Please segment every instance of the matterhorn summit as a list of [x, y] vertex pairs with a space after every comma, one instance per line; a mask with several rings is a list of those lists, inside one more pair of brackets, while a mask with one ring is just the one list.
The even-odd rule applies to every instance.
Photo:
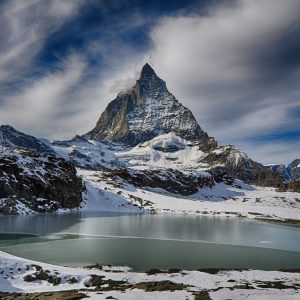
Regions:
[[100, 117], [94, 129], [85, 135], [87, 138], [99, 141], [105, 140], [109, 140], [123, 143], [129, 146], [134, 146], [138, 144], [152, 139], [157, 136], [173, 132], [178, 136], [199, 145], [200, 149], [206, 150], [216, 146], [214, 139], [209, 137], [202, 129], [189, 109], [182, 105], [167, 89], [166, 82], [159, 78], [150, 65], [146, 63], [141, 70], [140, 77], [129, 91], [120, 93], [114, 100], [110, 102]]

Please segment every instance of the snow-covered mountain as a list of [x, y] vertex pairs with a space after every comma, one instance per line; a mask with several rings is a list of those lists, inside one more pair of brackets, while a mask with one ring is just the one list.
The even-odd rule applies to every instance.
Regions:
[[[167, 90], [166, 83], [156, 75], [153, 69], [147, 63], [142, 69], [140, 77], [132, 89], [121, 93], [107, 106], [93, 130], [83, 136], [77, 136], [67, 141], [53, 141], [41, 140], [22, 133], [9, 126], [0, 126], [0, 186], [3, 190], [0, 196], [0, 213], [14, 213], [23, 205], [29, 211], [50, 211], [64, 207], [73, 208], [82, 205], [86, 208], [96, 208], [101, 201], [103, 209], [115, 209], [124, 211], [141, 209], [156, 210], [151, 204], [154, 200], [143, 200], [139, 193], [153, 193], [160, 197], [168, 193], [171, 205], [180, 197], [191, 197], [198, 200], [203, 198], [215, 201], [238, 197], [243, 202], [242, 196], [248, 194], [253, 188], [247, 184], [279, 188], [285, 190], [300, 191], [300, 182], [288, 184], [284, 182], [285, 172], [294, 178], [299, 178], [299, 161], [295, 161], [287, 168], [270, 168], [252, 160], [243, 152], [233, 145], [218, 146], [214, 138], [208, 136], [202, 129], [189, 109], [185, 107]], [[76, 169], [82, 178], [86, 190], [82, 195], [83, 187], [76, 173]], [[138, 196], [133, 195], [132, 191], [138, 191]]]
[[18, 214], [36, 212], [49, 212], [54, 211], [60, 208], [71, 208], [78, 207], [82, 200], [82, 194], [83, 189], [82, 180], [77, 176], [75, 167], [71, 163], [60, 157], [51, 147], [35, 137], [20, 132], [8, 125], [2, 125], [0, 128], [0, 214]]
[[[149, 64], [145, 64], [141, 71], [140, 77], [131, 89], [118, 95], [116, 99], [109, 103], [107, 107], [100, 117], [94, 129], [82, 137], [91, 143], [107, 141], [122, 144], [126, 151], [113, 151], [114, 161], [131, 168], [140, 169], [159, 169], [168, 168], [185, 171], [206, 171], [212, 173], [221, 173], [228, 174], [234, 178], [238, 178], [250, 183], [275, 186], [280, 185], [282, 180], [279, 174], [252, 160], [244, 153], [232, 145], [218, 147], [214, 138], [208, 136], [197, 122], [189, 109], [185, 107], [168, 91], [165, 81], [159, 78]], [[99, 143], [98, 147], [103, 148]]]
[[29, 149], [29, 150], [41, 153], [47, 153], [45, 154], [55, 155], [55, 152], [48, 146], [40, 140], [32, 136], [23, 133], [8, 125], [1, 125], [0, 128], [0, 147], [19, 148], [17, 147], [22, 148]]
[[178, 136], [195, 143], [202, 149], [207, 150], [216, 146], [216, 142], [205, 133], [195, 119], [190, 110], [182, 105], [168, 90], [164, 81], [158, 77], [149, 64], [145, 64], [142, 69], [139, 80], [137, 80], [135, 85], [128, 91], [119, 93], [116, 99], [109, 103], [107, 107], [100, 117], [94, 129], [85, 135], [86, 138], [99, 141], [106, 140], [125, 143], [123, 144], [133, 146], [152, 139], [157, 136], [168, 133], [173, 132]]
[[290, 175], [285, 165], [283, 164], [273, 164], [268, 166], [273, 172], [280, 174], [283, 179], [286, 180], [290, 180]]
[[272, 171], [277, 173], [281, 175], [286, 181], [295, 181], [300, 180], [300, 159], [295, 159], [287, 166], [280, 164], [271, 165], [269, 166]]
[[1, 147], [0, 152], [0, 214], [17, 214], [37, 212], [49, 212], [54, 211], [60, 208], [74, 208], [79, 206], [82, 200], [82, 194], [83, 189], [82, 180], [77, 176], [76, 171], [73, 165], [61, 158], [22, 148]]
[[295, 159], [289, 165], [288, 164], [287, 171], [290, 177], [290, 180], [294, 181], [295, 180], [300, 180], [300, 159]]

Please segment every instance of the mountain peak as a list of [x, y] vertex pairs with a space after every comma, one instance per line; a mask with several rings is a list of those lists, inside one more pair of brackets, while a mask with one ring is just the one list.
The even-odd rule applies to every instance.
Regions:
[[205, 150], [215, 146], [216, 142], [205, 133], [195, 119], [191, 111], [180, 103], [168, 90], [165, 81], [158, 77], [152, 67], [146, 62], [141, 71], [141, 75], [134, 86], [130, 90], [125, 93], [120, 93], [114, 100], [110, 102], [105, 110], [100, 117], [94, 129], [85, 135], [86, 138], [99, 141], [104, 140], [109, 140], [123, 143], [129, 146], [134, 146], [138, 144], [152, 139], [157, 136], [170, 133], [172, 132], [178, 136], [199, 145], [201, 149]]
[[145, 63], [145, 64], [142, 68], [140, 76], [140, 79], [145, 78], [157, 77], [157, 76], [153, 68], [147, 63]]

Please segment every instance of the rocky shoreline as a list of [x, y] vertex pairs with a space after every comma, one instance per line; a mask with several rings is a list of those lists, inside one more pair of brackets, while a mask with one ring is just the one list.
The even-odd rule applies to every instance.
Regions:
[[27, 260], [0, 251], [0, 283], [1, 289], [0, 298], [4, 300], [16, 299], [20, 300], [43, 299], [81, 299], [85, 298], [96, 299], [160, 299], [192, 299], [196, 300], [227, 299], [245, 299], [259, 297], [279, 298], [283, 295], [296, 298], [300, 296], [300, 270], [265, 271], [251, 270], [203, 269], [192, 271], [176, 269], [163, 270], [152, 269], [144, 273], [137, 272], [125, 267], [118, 267], [94, 265], [83, 268], [63, 267]]

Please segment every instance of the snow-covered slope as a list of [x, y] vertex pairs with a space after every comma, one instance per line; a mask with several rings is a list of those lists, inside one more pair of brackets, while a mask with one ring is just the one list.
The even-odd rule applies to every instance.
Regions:
[[110, 142], [99, 142], [92, 140], [87, 140], [79, 136], [77, 136], [71, 140], [65, 141], [52, 141], [50, 144], [53, 150], [60, 156], [67, 160], [71, 161], [76, 167], [88, 169], [99, 169], [121, 167], [123, 163], [119, 161], [115, 155], [115, 151], [121, 151], [125, 148]]
[[77, 175], [73, 165], [60, 158], [24, 149], [0, 148], [0, 214], [18, 214], [36, 212], [49, 212], [54, 211], [60, 208], [70, 208], [79, 207], [82, 197], [83, 186], [81, 180]]
[[[226, 217], [242, 217], [271, 220], [286, 221], [293, 220], [300, 222], [300, 194], [295, 192], [278, 192], [275, 188], [263, 187], [258, 187], [246, 184], [240, 181], [236, 180], [232, 185], [228, 185], [222, 182], [216, 183], [212, 186], [206, 186], [200, 189], [195, 193], [183, 195], [177, 194], [168, 191], [162, 188], [154, 188], [150, 186], [141, 186], [133, 181], [129, 182], [124, 179], [122, 175], [107, 176], [106, 172], [100, 171], [78, 170], [82, 177], [88, 184], [88, 198], [84, 210], [100, 211], [104, 210], [111, 211], [134, 211], [138, 210], [146, 212], [163, 212], [185, 214], [214, 215]], [[90, 208], [88, 202], [92, 203]]]
[[[228, 299], [272, 299], [291, 300], [299, 298], [299, 288], [300, 274], [287, 272], [250, 270], [198, 270], [194, 271], [178, 270], [161, 271], [153, 270], [154, 274], [135, 272], [125, 267], [96, 266], [92, 268], [75, 268], [53, 265], [21, 258], [0, 251], [0, 285], [3, 292], [27, 293], [42, 292], [47, 292], [48, 297], [44, 294], [32, 294], [30, 299], [80, 299], [85, 296], [89, 299], [152, 300], [152, 299], [163, 300], [169, 299], [180, 300], [211, 299], [215, 300]], [[3, 300], [14, 299], [18, 294], [3, 294]], [[69, 294], [62, 295], [62, 291], [70, 290]], [[27, 295], [21, 294], [22, 299], [29, 299]], [[61, 294], [53, 294], [57, 290]], [[54, 277], [56, 283], [52, 284]], [[31, 281], [25, 282], [24, 278]]]
[[50, 144], [56, 153], [66, 159], [70, 160], [78, 167], [88, 169], [121, 168], [129, 168], [142, 170], [155, 169], [168, 169], [179, 170], [187, 172], [192, 171], [205, 171], [220, 166], [235, 166], [249, 159], [247, 155], [234, 146], [222, 146], [217, 148], [211, 152], [205, 152], [200, 150], [199, 146], [178, 136], [172, 132], [155, 137], [151, 140], [144, 142], [133, 147], [126, 147], [123, 145], [110, 142], [99, 142], [92, 140], [87, 140], [84, 138], [77, 136], [73, 139], [68, 141], [54, 141]]
[[40, 140], [32, 136], [23, 133], [18, 131], [11, 126], [7, 125], [1, 125], [0, 128], [0, 147], [2, 146], [3, 147], [16, 148], [16, 147], [28, 149], [32, 151], [54, 155], [55, 155], [55, 152], [48, 146]]
[[99, 142], [92, 140], [87, 140], [78, 136], [71, 140], [67, 141], [54, 141], [50, 144], [55, 152], [62, 157], [73, 162], [78, 168], [93, 169], [101, 169], [108, 168], [112, 169], [119, 168], [150, 169], [166, 168], [184, 170], [200, 170], [204, 164], [199, 161], [206, 155], [199, 147], [190, 142], [175, 135], [176, 134], [172, 132], [167, 134], [156, 137], [149, 141], [140, 144], [134, 147], [125, 147], [122, 145], [110, 142]]
[[199, 147], [188, 141], [178, 136], [173, 132], [158, 136], [149, 141], [139, 144], [128, 151], [116, 152], [115, 155], [129, 167], [137, 169], [166, 168], [185, 170], [198, 170], [205, 168], [206, 164], [201, 163], [201, 159], [205, 157], [207, 154], [200, 150]]

